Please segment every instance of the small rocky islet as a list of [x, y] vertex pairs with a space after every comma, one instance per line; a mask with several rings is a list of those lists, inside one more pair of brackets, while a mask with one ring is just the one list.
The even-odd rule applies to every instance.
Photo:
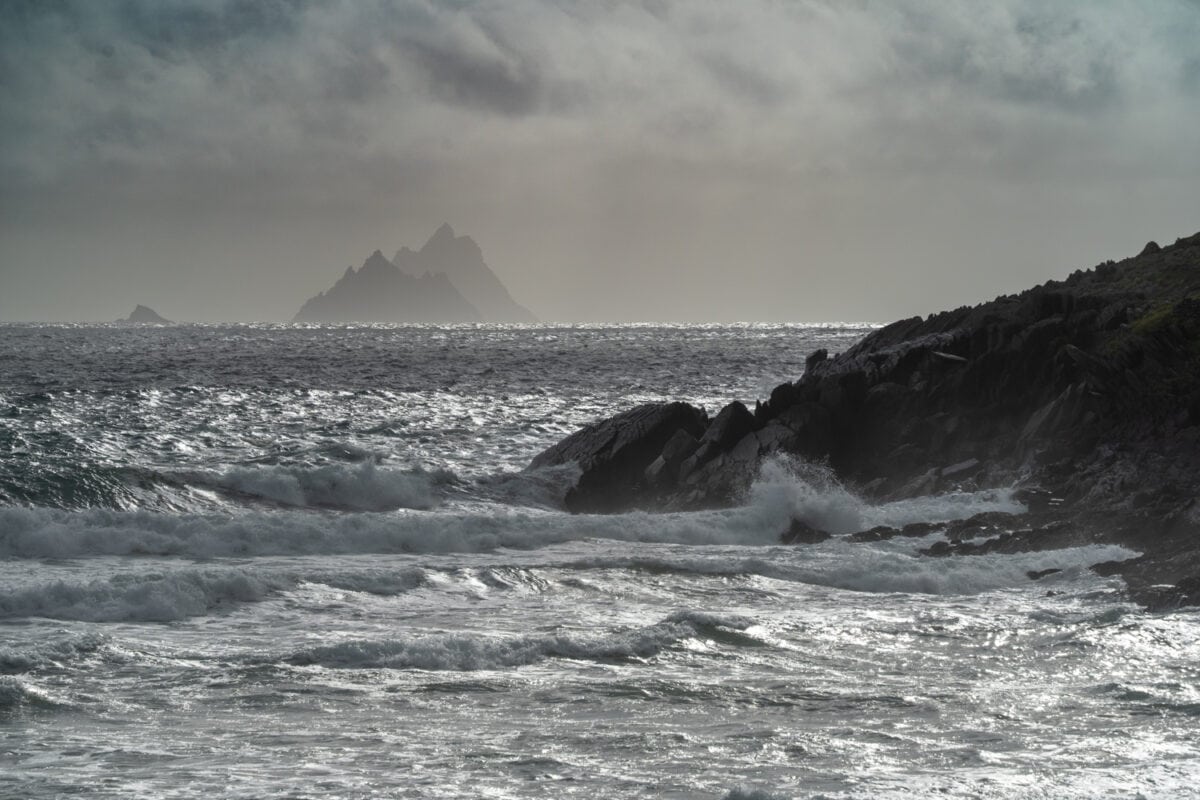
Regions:
[[162, 325], [168, 325], [173, 324], [172, 321], [165, 318], [149, 307], [138, 303], [128, 317], [118, 320], [117, 323]]
[[[1051, 549], [1090, 543], [1118, 543], [1142, 554], [1130, 560], [1097, 564], [1093, 570], [1123, 576], [1134, 599], [1154, 608], [1200, 603], [1200, 320], [1200, 233], [1163, 247], [1151, 242], [1137, 255], [978, 305], [896, 322], [873, 332], [843, 354], [812, 353], [799, 380], [781, 384], [752, 408], [736, 400], [712, 416], [686, 403], [646, 404], [590, 425], [536, 456], [530, 468], [576, 462], [581, 474], [564, 499], [569, 511], [593, 513], [722, 507], [737, 503], [757, 475], [763, 459], [779, 454], [826, 465], [840, 481], [870, 501], [889, 501], [949, 491], [1015, 487], [1026, 514], [989, 515], [936, 527], [946, 538], [923, 552], [930, 557]], [[782, 540], [801, 544], [829, 536], [805, 520], [795, 520]], [[860, 541], [934, 531], [868, 530], [850, 537]]]

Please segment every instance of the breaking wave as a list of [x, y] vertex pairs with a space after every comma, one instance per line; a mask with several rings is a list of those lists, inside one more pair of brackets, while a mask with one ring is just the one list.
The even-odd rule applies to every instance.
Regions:
[[26, 710], [47, 710], [59, 708], [65, 705], [44, 692], [15, 677], [0, 675], [0, 714], [8, 714], [20, 712]]
[[292, 467], [270, 466], [238, 467], [210, 477], [208, 481], [213, 487], [238, 496], [265, 500], [284, 506], [352, 511], [389, 511], [399, 509], [432, 509], [438, 505], [437, 485], [453, 479], [449, 473], [432, 473], [419, 470], [390, 469], [377, 466], [373, 460], [365, 460], [353, 466], [334, 464], [316, 467]]
[[886, 503], [872, 504], [845, 488], [827, 467], [797, 462], [777, 456], [764, 462], [759, 477], [750, 490], [750, 505], [783, 520], [784, 525], [792, 518], [801, 520], [815, 528], [837, 535], [849, 534], [882, 525], [898, 527], [917, 522], [944, 522], [967, 518], [983, 512], [1022, 513], [1028, 509], [1013, 498], [1013, 490], [997, 489], [972, 492], [955, 492], [924, 496]]
[[649, 659], [683, 640], [730, 631], [739, 632], [751, 627], [754, 622], [744, 617], [695, 611], [680, 611], [655, 624], [601, 635], [583, 635], [568, 633], [501, 638], [469, 633], [443, 633], [376, 641], [355, 640], [301, 650], [286, 657], [286, 661], [295, 665], [356, 669], [411, 669], [473, 671], [525, 666], [553, 658], [594, 661], [624, 661]]
[[[439, 570], [420, 567], [325, 569], [294, 569], [263, 567], [213, 567], [201, 569], [186, 568], [123, 574], [83, 581], [57, 580], [10, 590], [0, 588], [0, 618], [38, 618], [100, 622], [167, 622], [231, 610], [239, 605], [260, 602], [311, 584], [341, 591], [388, 597], [426, 588], [445, 594], [464, 594], [478, 598], [491, 591], [544, 592], [549, 584], [532, 571], [515, 567]], [[50, 642], [19, 651], [0, 646], [0, 672], [17, 672], [57, 665], [97, 649], [105, 639], [84, 637]]]
[[[820, 472], [798, 473], [777, 462], [769, 462], [751, 492], [749, 504], [736, 509], [687, 513], [586, 516], [485, 504], [465, 510], [430, 513], [401, 508], [392, 513], [329, 514], [289, 509], [206, 513], [167, 513], [97, 509], [74, 511], [39, 508], [0, 508], [0, 558], [66, 558], [99, 555], [151, 555], [205, 557], [319, 554], [485, 552], [500, 548], [531, 549], [564, 542], [594, 539], [699, 545], [732, 544], [755, 546], [776, 544], [793, 517], [834, 533], [848, 533], [881, 524], [902, 525], [912, 521], [948, 521], [987, 511], [1019, 511], [1022, 507], [1004, 490], [934, 496], [876, 506], [863, 501]], [[230, 483], [310, 503], [334, 501], [370, 508], [431, 500], [425, 478], [408, 473], [350, 470], [365, 482], [341, 481], [347, 471], [341, 466], [333, 473], [306, 472], [303, 478], [284, 470], [238, 472]], [[373, 482], [387, 486], [377, 498], [363, 487]]]
[[967, 595], [1030, 584], [1029, 572], [1061, 569], [1064, 578], [1076, 577], [1094, 563], [1132, 558], [1136, 553], [1115, 545], [1091, 545], [1068, 549], [1026, 553], [946, 558], [921, 557], [912, 549], [912, 541], [885, 545], [849, 543], [834, 540], [817, 546], [773, 551], [767, 556], [750, 558], [706, 555], [701, 553], [653, 556], [598, 556], [571, 562], [563, 566], [579, 570], [616, 569], [664, 573], [718, 576], [758, 576], [771, 579], [867, 593], [906, 593], [940, 595]]
[[93, 633], [53, 640], [26, 647], [0, 646], [0, 673], [17, 673], [63, 667], [70, 662], [94, 653], [107, 643], [107, 637]]
[[257, 601], [284, 587], [283, 583], [268, 576], [252, 574], [244, 570], [179, 570], [163, 574], [126, 574], [80, 583], [57, 581], [0, 594], [0, 618], [31, 617], [93, 621], [169, 621], [205, 614], [222, 605]]

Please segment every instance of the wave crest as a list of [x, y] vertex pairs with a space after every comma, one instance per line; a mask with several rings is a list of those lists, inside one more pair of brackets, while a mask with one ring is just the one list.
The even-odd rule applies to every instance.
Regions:
[[526, 666], [553, 658], [593, 661], [628, 661], [652, 658], [682, 640], [695, 638], [715, 630], [743, 631], [754, 623], [745, 617], [686, 611], [677, 613], [656, 624], [597, 636], [578, 635], [569, 633], [501, 638], [469, 633], [444, 633], [380, 641], [358, 640], [305, 649], [288, 656], [285, 660], [295, 665], [358, 669], [407, 669], [473, 671]]
[[868, 502], [847, 489], [828, 467], [794, 460], [784, 457], [775, 457], [765, 461], [750, 491], [750, 505], [776, 522], [782, 531], [792, 519], [799, 519], [815, 528], [837, 535], [849, 534], [879, 526], [901, 527], [914, 522], [945, 522], [967, 518], [985, 512], [1022, 513], [1028, 510], [1013, 498], [1013, 489], [997, 489], [969, 492], [952, 492], [878, 504]]
[[86, 634], [36, 644], [28, 647], [0, 646], [0, 673], [18, 673], [44, 669], [61, 667], [66, 663], [91, 654], [98, 650], [108, 641], [107, 637], [97, 634]]
[[112, 578], [76, 583], [61, 580], [0, 594], [0, 618], [35, 617], [101, 622], [128, 621], [170, 621], [205, 614], [222, 605], [259, 601], [286, 585], [269, 575], [256, 575], [244, 570], [178, 570], [162, 574], [119, 575]]
[[438, 505], [437, 485], [454, 478], [450, 473], [432, 473], [421, 470], [388, 469], [377, 466], [373, 460], [365, 460], [355, 465], [332, 464], [316, 467], [293, 467], [271, 466], [237, 467], [206, 479], [213, 487], [240, 496], [260, 499], [290, 507], [358, 511], [390, 511], [398, 509], [432, 509]]

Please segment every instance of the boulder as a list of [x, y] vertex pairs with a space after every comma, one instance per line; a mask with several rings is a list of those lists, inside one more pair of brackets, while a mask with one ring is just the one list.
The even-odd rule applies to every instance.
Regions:
[[725, 406], [717, 415], [705, 431], [701, 439], [700, 446], [714, 452], [722, 452], [729, 449], [755, 429], [755, 417], [741, 401], [734, 401]]
[[785, 544], [816, 544], [831, 538], [831, 534], [823, 530], [818, 529], [799, 519], [793, 519], [790, 524], [788, 530], [783, 533], [780, 538], [781, 542]]
[[[531, 469], [575, 462], [581, 471], [577, 484], [567, 492], [565, 506], [573, 512], [609, 512], [634, 506], [648, 499], [652, 488], [646, 480], [646, 472], [663, 454], [664, 450], [680, 432], [694, 439], [704, 433], [708, 420], [704, 411], [685, 403], [650, 403], [587, 426], [536, 456], [530, 464]], [[673, 452], [680, 450], [678, 443]]]

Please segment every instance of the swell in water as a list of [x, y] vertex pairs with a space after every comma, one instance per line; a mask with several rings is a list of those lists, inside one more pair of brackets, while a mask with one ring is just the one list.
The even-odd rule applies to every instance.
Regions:
[[[423, 796], [566, 797], [828, 798], [1186, 796], [1200, 779], [1195, 737], [1200, 639], [1194, 613], [1146, 614], [1125, 601], [1119, 580], [1097, 577], [1087, 566], [1132, 554], [1110, 546], [936, 559], [920, 554], [942, 535], [854, 543], [847, 535], [873, 526], [945, 521], [1021, 508], [1006, 490], [938, 495], [890, 504], [865, 503], [817, 466], [771, 461], [736, 509], [673, 514], [567, 515], [559, 503], [576, 470], [522, 470], [534, 453], [584, 424], [642, 402], [682, 398], [714, 410], [733, 397], [750, 399], [799, 374], [808, 351], [845, 348], [863, 328], [776, 326], [310, 328], [223, 326], [143, 330], [0, 325], [0, 463], [0, 797], [201, 797]], [[781, 545], [779, 537], [794, 517], [836, 535], [816, 545]]]
[[[533, 507], [488, 505], [484, 510], [444, 508], [435, 513], [397, 508], [391, 513], [324, 514], [314, 511], [258, 511], [183, 513], [97, 509], [75, 511], [47, 508], [0, 508], [0, 556], [10, 558], [65, 558], [134, 555], [211, 557], [326, 554], [483, 552], [503, 547], [525, 549], [587, 539], [702, 545], [774, 545], [794, 517], [839, 535], [879, 525], [900, 526], [914, 521], [945, 522], [989, 511], [1015, 512], [1023, 508], [1004, 490], [940, 495], [880, 505], [864, 503], [823, 472], [808, 468], [799, 476], [781, 460], [767, 463], [762, 478], [753, 485], [747, 505], [729, 510], [666, 514], [570, 515]], [[351, 508], [360, 505], [379, 475], [368, 470], [366, 482], [314, 480], [322, 507]], [[294, 474], [270, 472], [239, 484], [258, 488], [259, 492], [286, 495], [297, 486]], [[414, 488], [406, 472], [399, 484], [387, 484], [407, 499]], [[423, 491], [418, 498], [435, 506], [430, 494]]]
[[[844, 535], [877, 525], [901, 526], [913, 522], [947, 522], [990, 511], [1015, 512], [1022, 508], [1007, 491], [953, 493], [873, 506], [852, 494], [823, 470], [778, 460], [767, 463], [745, 506], [729, 510], [667, 514], [573, 515], [533, 508], [498, 510], [470, 502], [470, 509], [347, 514], [289, 510], [176, 514], [118, 510], [0, 509], [0, 557], [11, 559], [69, 559], [124, 556], [192, 559], [494, 553], [499, 550], [527, 551], [579, 542], [633, 542], [674, 547], [631, 554], [604, 553], [563, 561], [547, 558], [543, 565], [578, 572], [609, 570], [713, 576], [756, 576], [840, 589], [878, 593], [972, 594], [1028, 583], [1029, 571], [1085, 569], [1090, 564], [1135, 555], [1121, 547], [1096, 545], [1055, 551], [948, 559], [923, 558], [917, 551], [939, 536], [857, 544]], [[36, 617], [94, 621], [166, 621], [204, 615], [274, 598], [307, 582], [349, 591], [391, 595], [443, 584], [446, 571], [424, 567], [339, 569], [269, 565], [203, 566], [161, 561], [105, 578], [72, 576], [0, 589], [0, 618]], [[781, 547], [779, 537], [794, 516], [839, 534], [823, 544]], [[503, 590], [513, 581], [492, 571], [475, 578]], [[339, 501], [345, 504], [361, 496], [365, 488], [353, 485]], [[323, 483], [322, 491], [333, 494], [337, 487]]]

